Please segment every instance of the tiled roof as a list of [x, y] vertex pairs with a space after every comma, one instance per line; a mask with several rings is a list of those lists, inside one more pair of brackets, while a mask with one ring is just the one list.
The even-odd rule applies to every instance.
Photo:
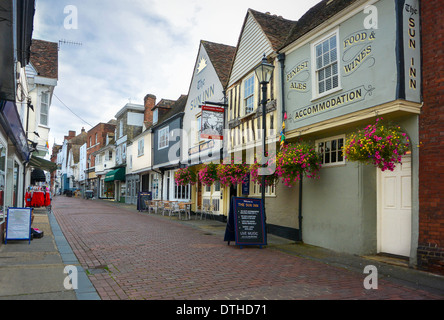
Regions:
[[158, 122], [155, 126], [163, 125], [162, 124], [162, 123], [177, 114], [184, 112], [187, 101], [188, 96], [186, 95], [181, 95], [177, 101], [172, 105], [171, 106], [171, 110], [159, 117], [159, 121]]
[[323, 0], [314, 6], [310, 9], [299, 19], [297, 23], [293, 28], [291, 32], [286, 40], [279, 50], [290, 44], [298, 39], [307, 33], [323, 23], [358, 0]]
[[263, 13], [256, 11], [250, 8], [249, 11], [257, 21], [270, 42], [274, 51], [277, 51], [282, 45], [287, 38], [292, 28], [298, 23], [295, 21], [285, 19], [281, 16], [273, 15], [269, 13]]
[[202, 40], [201, 42], [205, 49], [209, 57], [223, 87], [226, 86], [229, 79], [230, 68], [236, 52], [236, 47], [211, 42]]
[[54, 79], [58, 79], [58, 44], [53, 42], [46, 41], [34, 39], [32, 40], [30, 61], [37, 72], [39, 76]]

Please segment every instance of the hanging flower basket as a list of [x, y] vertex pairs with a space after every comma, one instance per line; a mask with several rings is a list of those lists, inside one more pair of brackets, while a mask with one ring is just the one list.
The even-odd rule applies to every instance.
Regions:
[[390, 124], [382, 124], [382, 118], [378, 118], [375, 124], [369, 125], [364, 129], [349, 135], [343, 148], [345, 158], [350, 161], [358, 161], [368, 164], [372, 164], [384, 171], [388, 170], [393, 171], [397, 163], [402, 163], [402, 156], [406, 154], [410, 149], [410, 140], [406, 133], [402, 131], [401, 126]]
[[204, 164], [203, 168], [199, 171], [198, 176], [198, 180], [203, 184], [207, 186], [211, 186], [214, 182], [219, 180], [217, 172], [217, 165], [215, 164], [212, 163], [208, 164]]
[[197, 176], [196, 172], [192, 169], [188, 167], [186, 168], [182, 168], [176, 171], [175, 174], [175, 180], [176, 184], [180, 186], [195, 185], [197, 182]]
[[219, 180], [222, 186], [228, 187], [232, 185], [242, 184], [248, 175], [250, 169], [249, 165], [244, 162], [240, 164], [235, 164], [233, 160], [231, 164], [221, 164], [217, 166], [217, 172]]
[[276, 164], [276, 174], [286, 186], [291, 187], [301, 180], [304, 175], [308, 178], [318, 178], [318, 174], [321, 168], [321, 157], [315, 150], [314, 146], [304, 142], [300, 142], [295, 144], [289, 144], [283, 147], [277, 155]]
[[265, 167], [261, 168], [261, 165], [257, 159], [256, 158], [254, 164], [252, 164], [250, 168], [250, 172], [252, 180], [253, 181], [261, 186], [262, 186], [262, 177], [264, 177], [258, 173], [260, 173], [259, 169], [265, 170], [266, 175], [265, 176], [265, 186], [274, 186], [279, 180], [279, 176], [277, 175], [276, 168], [276, 155], [270, 158], [269, 158], [267, 162]]

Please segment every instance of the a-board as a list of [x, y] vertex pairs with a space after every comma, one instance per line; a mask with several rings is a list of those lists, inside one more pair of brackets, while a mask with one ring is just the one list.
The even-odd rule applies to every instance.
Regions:
[[26, 240], [31, 241], [31, 228], [32, 208], [8, 208], [5, 243], [6, 245], [8, 240]]
[[139, 192], [138, 197], [137, 206], [137, 210], [139, 211], [143, 211], [148, 210], [148, 208], [145, 201], [151, 201], [152, 199], [152, 192]]
[[230, 241], [235, 240], [236, 245], [242, 246], [249, 245], [255, 245], [262, 246], [267, 244], [265, 221], [262, 199], [252, 198], [244, 198], [232, 197], [231, 206], [227, 226], [225, 241], [231, 242]]

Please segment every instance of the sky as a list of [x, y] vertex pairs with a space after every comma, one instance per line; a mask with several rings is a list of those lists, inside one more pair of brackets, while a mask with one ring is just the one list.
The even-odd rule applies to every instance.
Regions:
[[64, 136], [73, 129], [78, 135], [83, 127], [87, 131], [99, 123], [114, 119], [119, 110], [129, 102], [143, 105], [143, 99], [148, 94], [154, 94], [158, 101], [163, 98], [175, 100], [188, 92], [201, 40], [236, 46], [238, 41], [243, 23], [249, 8], [262, 12], [267, 12], [292, 20], [297, 20], [320, 0], [226, 0], [222, 1], [208, 0], [36, 0], [36, 13], [34, 19], [33, 38], [55, 42], [63, 41], [59, 48], [59, 76], [50, 111], [49, 125], [51, 129], [49, 143], [51, 151], [53, 143], [62, 144]]

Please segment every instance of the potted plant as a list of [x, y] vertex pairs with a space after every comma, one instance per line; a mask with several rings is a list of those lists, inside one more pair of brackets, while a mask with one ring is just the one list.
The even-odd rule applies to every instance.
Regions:
[[281, 149], [277, 155], [276, 164], [276, 173], [285, 185], [290, 187], [296, 184], [304, 175], [309, 178], [318, 178], [318, 174], [321, 167], [321, 158], [320, 156], [313, 146], [305, 142], [301, 142], [294, 144], [287, 144]]
[[196, 172], [192, 169], [188, 167], [186, 168], [182, 168], [176, 171], [175, 174], [175, 180], [176, 184], [180, 186], [195, 185], [197, 182], [197, 177]]
[[255, 159], [254, 164], [251, 165], [250, 170], [251, 177], [254, 182], [262, 186], [262, 175], [259, 174], [262, 173], [258, 170], [262, 167], [262, 171], [265, 171], [266, 175], [265, 176], [265, 186], [272, 186], [276, 184], [279, 180], [279, 176], [277, 175], [276, 168], [276, 155], [272, 156], [274, 157], [269, 158], [267, 162], [264, 167], [259, 163], [257, 159]]
[[410, 140], [407, 134], [402, 130], [400, 126], [388, 123], [383, 123], [383, 118], [378, 118], [375, 124], [370, 124], [362, 130], [350, 134], [347, 138], [343, 148], [344, 156], [348, 161], [357, 161], [374, 165], [383, 171], [389, 170], [393, 171], [397, 163], [402, 163], [402, 156], [406, 154], [410, 149]]
[[201, 183], [207, 186], [211, 186], [215, 181], [219, 180], [217, 172], [217, 165], [213, 163], [208, 163], [210, 164], [204, 164], [202, 169], [198, 171], [198, 178]]
[[217, 172], [218, 178], [222, 186], [228, 187], [232, 185], [242, 184], [248, 175], [249, 171], [249, 166], [244, 162], [236, 164], [232, 160], [230, 164], [221, 164], [217, 166]]

